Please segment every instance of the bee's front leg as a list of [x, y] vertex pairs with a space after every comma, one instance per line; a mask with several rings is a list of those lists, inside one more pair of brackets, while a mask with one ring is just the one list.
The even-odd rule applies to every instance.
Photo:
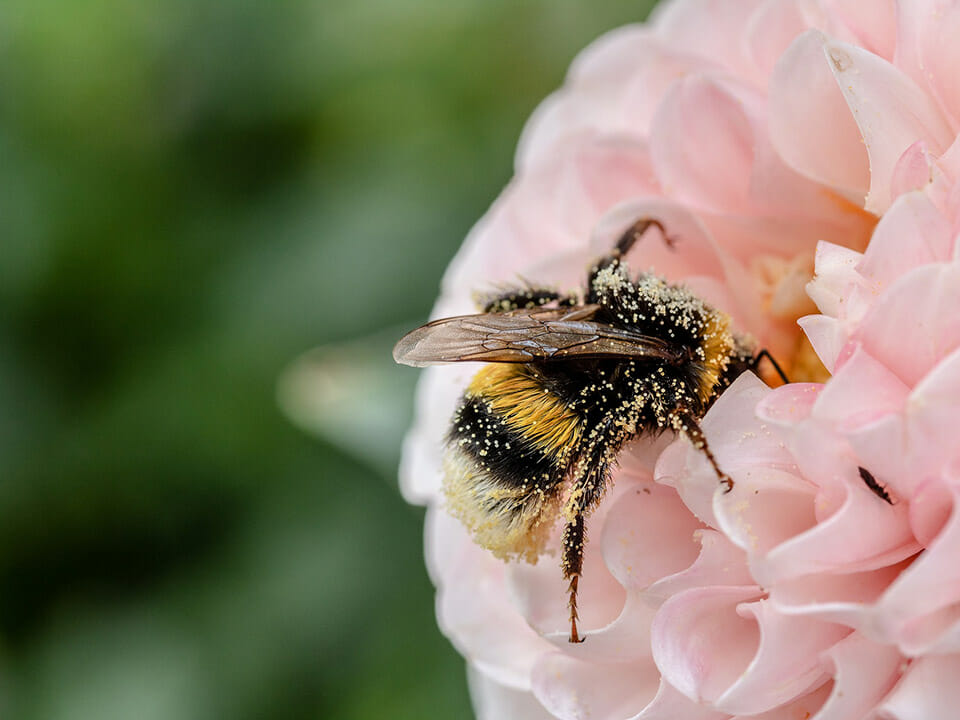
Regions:
[[697, 417], [691, 412], [684, 408], [677, 408], [670, 413], [669, 420], [671, 427], [677, 432], [684, 434], [694, 446], [704, 454], [716, 473], [721, 483], [725, 486], [724, 493], [729, 493], [734, 485], [734, 480], [720, 468], [712, 452], [699, 424]]
[[647, 231], [652, 226], [658, 229], [666, 245], [671, 248], [675, 247], [676, 239], [667, 233], [665, 226], [657, 219], [646, 217], [639, 219], [624, 231], [609, 254], [602, 257], [592, 269], [588, 278], [587, 288], [593, 287], [593, 283], [599, 272], [609, 267], [615, 263], [619, 263], [634, 245]]

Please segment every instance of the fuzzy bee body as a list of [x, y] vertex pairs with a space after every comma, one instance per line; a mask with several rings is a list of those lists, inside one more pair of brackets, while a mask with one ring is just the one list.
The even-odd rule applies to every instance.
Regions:
[[577, 584], [582, 571], [585, 517], [597, 505], [609, 483], [610, 469], [624, 444], [640, 435], [656, 435], [668, 429], [685, 434], [707, 457], [728, 490], [734, 482], [719, 469], [697, 423], [718, 395], [741, 373], [755, 367], [759, 359], [745, 339], [732, 331], [729, 317], [686, 290], [647, 273], [632, 280], [621, 257], [651, 224], [664, 230], [658, 222], [644, 218], [631, 227], [612, 250], [591, 269], [582, 300], [531, 287], [487, 298], [485, 314], [436, 320], [403, 337], [393, 353], [398, 361], [416, 365], [474, 360], [490, 362], [477, 373], [460, 400], [447, 437], [444, 487], [448, 509], [471, 530], [477, 542], [502, 558], [537, 561], [559, 516], [565, 520], [561, 565], [570, 585], [571, 642], [581, 641], [577, 628]]

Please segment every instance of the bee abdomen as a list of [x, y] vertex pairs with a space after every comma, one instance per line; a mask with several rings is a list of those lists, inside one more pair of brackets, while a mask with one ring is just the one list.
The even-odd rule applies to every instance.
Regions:
[[[544, 390], [521, 366], [489, 366], [480, 372], [465, 394], [457, 411], [448, 438], [444, 486], [449, 510], [471, 530], [477, 542], [502, 558], [522, 558], [532, 561], [541, 553], [558, 512], [560, 488], [580, 434], [578, 417], [566, 412], [563, 404]], [[521, 409], [510, 400], [527, 400]]]

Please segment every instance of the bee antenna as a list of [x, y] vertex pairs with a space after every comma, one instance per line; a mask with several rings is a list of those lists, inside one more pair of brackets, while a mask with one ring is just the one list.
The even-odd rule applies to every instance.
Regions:
[[784, 384], [789, 384], [790, 382], [782, 368], [780, 366], [772, 356], [767, 349], [763, 349], [754, 357], [752, 365], [755, 369], [764, 357], [770, 362], [776, 372], [783, 381]]

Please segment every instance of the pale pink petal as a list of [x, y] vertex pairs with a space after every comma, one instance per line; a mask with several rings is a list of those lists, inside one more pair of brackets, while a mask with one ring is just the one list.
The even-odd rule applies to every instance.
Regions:
[[738, 609], [738, 615], [755, 618], [760, 634], [757, 652], [746, 669], [715, 702], [717, 708], [737, 714], [748, 715], [770, 710], [819, 686], [827, 679], [819, 658], [821, 653], [849, 634], [850, 630], [840, 625], [780, 614], [768, 600], [743, 604]]
[[755, 622], [740, 615], [737, 611], [739, 604], [757, 600], [762, 595], [758, 587], [710, 587], [691, 589], [673, 596], [662, 606], [653, 623], [652, 638], [653, 657], [665, 680], [694, 702], [713, 701], [735, 682], [753, 658], [760, 640], [760, 630]]
[[537, 698], [553, 715], [562, 720], [581, 720], [585, 718], [628, 718], [640, 712], [654, 697], [659, 684], [659, 674], [651, 659], [632, 663], [607, 664], [581, 661], [558, 652], [543, 654], [534, 669], [532, 677], [533, 690]]
[[[578, 245], [589, 236], [596, 222], [607, 210], [626, 199], [658, 194], [658, 185], [648, 148], [644, 143], [622, 139], [606, 139], [571, 149], [567, 160], [557, 172], [548, 165], [545, 171], [553, 173], [554, 203], [547, 211], [557, 217], [555, 221], [577, 237]], [[542, 226], [544, 212], [532, 215], [528, 233], [545, 232]]]
[[835, 371], [837, 362], [849, 337], [848, 331], [845, 323], [823, 315], [810, 315], [801, 318], [797, 321], [823, 365], [831, 373]]
[[[445, 301], [434, 312], [471, 312], [470, 293], [497, 284], [515, 284], [547, 259], [572, 250], [585, 251], [584, 240], [589, 237], [593, 225], [609, 209], [626, 199], [656, 192], [656, 179], [653, 174], [646, 145], [643, 141], [612, 138], [582, 138], [570, 142], [515, 178], [483, 219], [473, 228], [445, 274], [443, 284]], [[535, 277], [541, 283], [551, 279]]]
[[609, 511], [600, 540], [605, 561], [612, 574], [626, 588], [643, 589], [665, 576], [672, 575], [689, 567], [697, 559], [699, 548], [695, 534], [702, 526], [683, 504], [675, 490], [661, 485], [644, 483], [636, 486], [619, 498]]
[[[773, 429], [755, 420], [755, 407], [771, 390], [752, 373], [743, 373], [721, 396], [701, 422], [701, 426], [721, 467], [738, 483], [742, 480], [747, 481], [756, 466], [782, 467], [793, 465], [792, 459], [780, 440], [774, 434]], [[679, 439], [662, 454], [655, 470], [656, 481], [676, 488], [685, 504], [704, 523], [713, 527], [719, 527], [715, 512], [715, 498], [724, 492], [716, 473], [701, 452], [695, 450], [687, 440]]]
[[878, 601], [889, 586], [911, 562], [907, 560], [899, 563], [861, 572], [822, 573], [778, 581], [770, 594], [770, 599], [777, 610], [786, 615], [795, 615], [840, 624], [848, 627], [873, 632], [873, 605]]
[[865, 208], [878, 214], [884, 212], [892, 202], [891, 187], [894, 167], [905, 150], [918, 140], [925, 140], [932, 153], [939, 155], [949, 147], [954, 135], [935, 103], [907, 76], [890, 63], [867, 51], [847, 43], [827, 41], [824, 46], [831, 63], [831, 68], [862, 135], [869, 156], [871, 181]]
[[759, 714], [741, 715], [736, 716], [733, 720], [796, 720], [800, 718], [806, 720], [819, 711], [830, 694], [833, 686], [828, 680], [815, 689], [793, 700], [780, 705], [773, 709]]
[[536, 659], [551, 646], [531, 629], [513, 607], [504, 575], [504, 564], [487, 551], [474, 544], [461, 524], [435, 507], [428, 511], [428, 549], [432, 551], [428, 561], [438, 583], [437, 613], [439, 626], [466, 659], [478, 669], [500, 684], [521, 689], [529, 688], [529, 676]]
[[719, 712], [704, 705], [695, 703], [682, 694], [661, 678], [660, 686], [655, 697], [643, 711], [629, 720], [725, 720], [730, 717], [727, 713]]
[[548, 637], [558, 649], [571, 657], [584, 662], [609, 663], [633, 662], [650, 657], [650, 629], [656, 610], [641, 593], [631, 592], [627, 597], [620, 615], [607, 626], [595, 629], [588, 629], [584, 634], [585, 640], [577, 644], [569, 644], [568, 633]]
[[[756, 520], [745, 510], [747, 527], [762, 539], [757, 542], [756, 557], [751, 558], [751, 571], [760, 583], [768, 588], [783, 580], [819, 572], [856, 572], [890, 565], [914, 554], [920, 549], [911, 532], [907, 503], [891, 505], [875, 495], [864, 483], [858, 472], [858, 465], [846, 443], [815, 425], [809, 424], [798, 430], [791, 444], [796, 454], [803, 477], [827, 490], [827, 497], [839, 494], [843, 502], [835, 509], [817, 508], [817, 522], [805, 528], [802, 522], [808, 512], [806, 507], [791, 518], [780, 518], [779, 505], [772, 510], [766, 510], [770, 499], [760, 487], [752, 504], [762, 519]], [[725, 527], [733, 522], [733, 518], [717, 513]], [[778, 539], [782, 540], [771, 548], [768, 544]]]
[[906, 415], [908, 434], [908, 450], [914, 462], [914, 474], [938, 474], [951, 463], [960, 460], [960, 446], [957, 442], [957, 429], [960, 424], [960, 348], [952, 353], [934, 368], [915, 388], [906, 404]]
[[815, 404], [814, 414], [818, 419], [825, 420], [841, 430], [850, 430], [876, 421], [885, 415], [898, 412], [903, 408], [910, 389], [883, 364], [861, 347], [856, 349], [850, 357], [835, 374], [832, 382], [825, 385]]
[[751, 588], [706, 588], [687, 591], [667, 600], [655, 619], [652, 633], [654, 657], [665, 679], [694, 701], [709, 700], [718, 709], [734, 714], [754, 714], [769, 710], [806, 692], [823, 682], [824, 674], [818, 659], [819, 653], [849, 633], [848, 629], [832, 624], [781, 615], [766, 601], [751, 602]]
[[878, 637], [899, 642], [911, 652], [921, 652], [923, 647], [936, 640], [936, 632], [930, 633], [931, 627], [916, 626], [916, 620], [954, 605], [960, 602], [960, 563], [956, 563], [956, 549], [960, 543], [960, 514], [956, 510], [958, 489], [952, 489], [954, 510], [949, 520], [940, 533], [930, 544], [922, 555], [893, 582], [878, 604], [876, 610], [876, 630]]
[[[777, 166], [784, 167], [779, 157], [775, 157], [769, 166], [756, 167], [751, 192], [768, 204], [777, 203], [760, 213], [757, 208], [752, 215], [711, 212], [701, 209], [698, 214], [720, 247], [742, 262], [750, 262], [759, 252], [793, 260], [800, 253], [809, 254], [814, 241], [822, 240], [865, 247], [875, 218], [832, 192], [802, 177], [787, 167], [792, 179], [790, 183], [778, 182], [785, 176], [776, 177]], [[792, 182], [796, 191], [805, 190], [797, 198], [798, 204], [788, 211], [775, 205], [788, 202], [788, 191]], [[818, 206], [831, 208], [828, 214], [809, 215]], [[772, 183], [768, 188], [761, 190], [764, 182]], [[761, 166], [767, 158], [758, 156]], [[815, 202], [817, 193], [823, 200]]]
[[503, 720], [509, 718], [522, 718], [526, 720], [552, 720], [556, 717], [548, 712], [529, 689], [519, 689], [499, 683], [472, 666], [468, 664], [468, 679], [476, 720]]
[[791, 383], [775, 389], [757, 404], [756, 409], [757, 415], [761, 420], [783, 426], [792, 426], [810, 416], [817, 399], [824, 386], [817, 383]]
[[816, 275], [807, 287], [807, 291], [823, 314], [833, 317], [846, 317], [850, 314], [849, 299], [852, 289], [864, 283], [856, 268], [863, 258], [863, 254], [832, 243], [821, 242], [817, 244], [815, 261]]
[[897, 41], [897, 27], [896, 4], [894, 0], [872, 0], [868, 3], [864, 3], [860, 0], [824, 0], [824, 4], [830, 9], [832, 15], [839, 17], [853, 35], [856, 43], [872, 53], [888, 60], [892, 60]]
[[710, 0], [676, 0], [658, 5], [652, 17], [656, 30], [666, 43], [710, 58], [743, 75], [749, 74], [754, 68], [747, 55], [746, 48], [739, 43], [729, 41], [738, 37], [755, 9], [760, 4], [760, 0], [744, 0], [733, 3]]
[[748, 55], [757, 68], [761, 77], [769, 77], [778, 59], [800, 33], [806, 30], [808, 26], [803, 15], [796, 3], [779, 0], [767, 0], [760, 4], [750, 17], [744, 31], [744, 41]]
[[956, 604], [944, 608], [908, 626], [908, 633], [906, 641], [902, 643], [905, 652], [920, 655], [936, 655], [960, 653], [960, 604]]
[[651, 146], [657, 175], [665, 191], [672, 196], [695, 207], [716, 211], [745, 212], [750, 209], [750, 183], [754, 146], [753, 130], [741, 104], [718, 84], [701, 75], [689, 77], [675, 84], [661, 104], [651, 129]]
[[832, 72], [826, 51], [826, 36], [815, 30], [810, 30], [798, 37], [781, 57], [774, 69], [769, 85], [769, 121], [771, 141], [783, 159], [801, 174], [831, 187], [856, 204], [862, 204], [870, 184], [870, 171], [866, 152], [861, 141], [861, 134]]
[[603, 88], [609, 92], [611, 101], [593, 111], [603, 110], [609, 126], [608, 130], [613, 134], [624, 134], [638, 137], [647, 135], [652, 118], [664, 95], [673, 83], [688, 74], [705, 71], [715, 67], [713, 59], [695, 54], [663, 41], [646, 26], [628, 26], [603, 35], [575, 59], [568, 75], [568, 84], [576, 89], [577, 93]]
[[700, 554], [691, 566], [676, 574], [665, 576], [649, 586], [643, 594], [651, 604], [658, 605], [668, 598], [681, 592], [693, 588], [711, 586], [746, 586], [755, 582], [749, 571], [744, 551], [733, 544], [722, 534], [714, 530], [705, 529], [697, 532], [696, 536], [701, 546]]
[[943, 529], [953, 510], [953, 495], [940, 477], [932, 477], [917, 484], [915, 491], [910, 498], [909, 508], [911, 527], [915, 536], [923, 546], [928, 546]]
[[[719, 527], [732, 542], [754, 556], [763, 556], [777, 545], [815, 526], [816, 520], [814, 509], [815, 487], [802, 479], [794, 472], [759, 465], [744, 473], [730, 472], [736, 483], [731, 492], [718, 496], [714, 504]], [[752, 568], [752, 574], [763, 584], [768, 578], [758, 574], [757, 568]]]
[[537, 108], [525, 126], [517, 148], [515, 166], [520, 173], [540, 163], [571, 142], [600, 137], [644, 137], [661, 98], [673, 82], [686, 75], [713, 66], [712, 61], [662, 42], [646, 28], [633, 26], [616, 30], [600, 38], [579, 56], [571, 69], [566, 86], [549, 97]]
[[952, 233], [949, 223], [923, 192], [911, 192], [899, 197], [877, 225], [870, 244], [857, 268], [859, 272], [873, 282], [872, 290], [877, 294], [881, 293], [896, 280], [911, 269], [931, 263], [949, 260], [952, 252]]
[[653, 31], [643, 24], [630, 24], [612, 30], [602, 35], [581, 51], [573, 61], [567, 73], [567, 82], [573, 86], [620, 85], [629, 82], [636, 76], [637, 70], [650, 61], [655, 37]]
[[853, 633], [827, 651], [824, 658], [834, 679], [830, 696], [812, 720], [848, 720], [865, 717], [894, 685], [899, 677], [902, 658], [896, 650], [888, 646], [876, 644], [858, 633]]
[[936, 158], [929, 152], [926, 142], [918, 140], [904, 151], [894, 167], [891, 183], [891, 196], [896, 198], [905, 193], [924, 189], [935, 181], [939, 171], [936, 164]]
[[956, 682], [960, 675], [960, 656], [956, 655], [927, 657], [913, 660], [906, 669], [901, 680], [886, 699], [880, 704], [878, 716], [884, 720], [923, 720], [946, 719], [956, 717], [957, 708], [960, 707], [960, 682]]
[[909, 386], [913, 386], [938, 362], [960, 345], [960, 314], [954, 311], [960, 304], [960, 264], [922, 266], [910, 271], [894, 283], [877, 301], [864, 318], [858, 335], [867, 351]]
[[912, 0], [898, 3], [898, 18], [899, 34], [896, 55], [897, 65], [904, 69], [918, 85], [926, 89], [952, 121], [954, 128], [960, 126], [960, 89], [955, 81], [955, 72], [960, 62], [960, 51], [955, 40], [960, 32], [960, 8], [949, 0]]

